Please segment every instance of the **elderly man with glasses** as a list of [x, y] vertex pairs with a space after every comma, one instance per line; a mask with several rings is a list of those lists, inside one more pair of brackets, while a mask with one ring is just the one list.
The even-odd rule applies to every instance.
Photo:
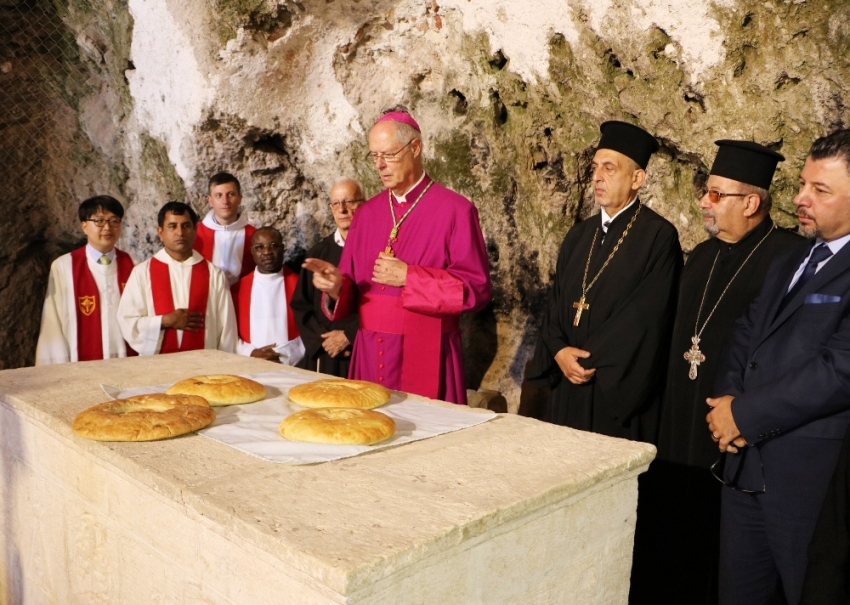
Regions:
[[284, 246], [281, 233], [273, 227], [263, 227], [256, 230], [250, 241], [250, 249], [257, 268], [251, 273], [244, 277], [231, 288], [239, 335], [236, 350], [238, 354], [255, 357], [289, 365], [296, 365], [304, 355], [304, 348], [290, 305], [299, 275], [283, 264]]
[[717, 582], [721, 486], [708, 469], [720, 457], [706, 425], [706, 398], [712, 395], [717, 371], [732, 335], [734, 323], [758, 294], [770, 264], [779, 254], [801, 241], [802, 237], [777, 227], [770, 218], [771, 201], [770, 186], [781, 155], [755, 142], [719, 139], [718, 148], [706, 185], [707, 189], [698, 204], [709, 239], [694, 247], [682, 272], [665, 392], [662, 407], [657, 460], [642, 479], [631, 602], [707, 604], [717, 603]]
[[109, 196], [96, 196], [81, 202], [78, 211], [81, 228], [87, 239], [87, 244], [56, 259], [51, 266], [36, 353], [36, 365], [125, 357], [136, 353], [124, 342], [117, 320], [117, 310], [121, 294], [134, 266], [134, 261], [129, 255], [115, 247], [120, 235], [124, 209], [118, 200]]
[[[302, 268], [296, 289], [290, 304], [307, 353], [298, 367], [346, 378], [348, 374], [352, 346], [359, 326], [358, 315], [354, 313], [343, 319], [333, 320], [326, 317], [321, 308], [322, 291], [316, 289], [312, 282], [312, 272]], [[337, 229], [306, 252], [308, 257], [320, 259], [335, 265], [339, 264], [355, 211], [365, 202], [363, 187], [359, 182], [349, 178], [342, 178], [331, 187], [329, 204]]]
[[491, 294], [488, 259], [476, 208], [469, 200], [432, 180], [423, 169], [421, 128], [403, 106], [386, 111], [373, 126], [369, 135], [369, 157], [386, 189], [365, 203], [356, 214], [338, 267], [320, 259], [308, 258], [303, 266], [313, 272], [314, 285], [325, 293], [323, 310], [331, 320], [340, 319], [359, 309], [360, 327], [354, 345], [349, 377], [376, 382], [386, 387], [465, 405], [466, 397], [459, 318], [463, 311], [476, 312], [488, 304]]

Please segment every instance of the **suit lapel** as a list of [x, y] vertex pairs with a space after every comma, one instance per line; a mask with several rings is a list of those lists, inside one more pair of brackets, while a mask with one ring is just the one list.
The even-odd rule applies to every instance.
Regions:
[[807, 247], [803, 255], [795, 255], [793, 259], [794, 265], [790, 261], [786, 267], [789, 277], [782, 282], [784, 287], [772, 301], [766, 318], [773, 317], [772, 321], [767, 319], [767, 329], [760, 340], [759, 345], [765, 340], [801, 306], [808, 294], [815, 292], [837, 277], [850, 270], [850, 245], [845, 245], [823, 268], [816, 273], [804, 287], [800, 289], [781, 312], [777, 316], [777, 310], [788, 288], [791, 279], [796, 271], [811, 251], [811, 247]]

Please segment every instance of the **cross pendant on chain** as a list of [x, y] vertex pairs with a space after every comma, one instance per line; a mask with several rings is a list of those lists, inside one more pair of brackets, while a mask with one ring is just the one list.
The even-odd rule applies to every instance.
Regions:
[[385, 249], [384, 254], [388, 256], [394, 257], [395, 255], [392, 246], [397, 241], [398, 229], [399, 225], [395, 225], [391, 231], [387, 247]]
[[684, 358], [690, 365], [689, 374], [688, 372], [689, 379], [694, 380], [697, 378], [697, 369], [700, 364], [706, 360], [705, 356], [700, 350], [698, 345], [700, 341], [699, 337], [695, 335], [691, 338], [692, 342], [692, 346], [688, 351], [684, 353]]
[[579, 301], [573, 303], [573, 308], [577, 309], [573, 324], [573, 326], [578, 326], [582, 315], [583, 311], [589, 309], [590, 305], [586, 303], [586, 299], [583, 294]]

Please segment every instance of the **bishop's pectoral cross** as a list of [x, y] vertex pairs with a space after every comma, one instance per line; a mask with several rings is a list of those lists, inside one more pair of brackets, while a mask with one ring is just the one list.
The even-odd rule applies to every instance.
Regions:
[[391, 232], [388, 240], [388, 244], [385, 249], [384, 254], [388, 256], [395, 257], [394, 251], [392, 247], [397, 240], [398, 230], [398, 226], [394, 226]]
[[578, 327], [583, 311], [589, 309], [590, 305], [586, 303], [586, 299], [583, 294], [579, 301], [573, 303], [573, 308], [577, 309], [574, 320], [573, 325]]
[[684, 353], [684, 358], [690, 365], [690, 367], [688, 375], [691, 380], [695, 380], [697, 377], [697, 367], [706, 360], [704, 354], [700, 351], [699, 346], [700, 338], [696, 335], [691, 338], [692, 342], [692, 346], [688, 351]]

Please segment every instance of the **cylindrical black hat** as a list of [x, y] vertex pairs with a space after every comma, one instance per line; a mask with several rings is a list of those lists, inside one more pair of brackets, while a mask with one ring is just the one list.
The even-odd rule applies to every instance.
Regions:
[[622, 121], [606, 121], [599, 127], [603, 135], [596, 149], [611, 149], [623, 154], [635, 161], [641, 168], [645, 170], [651, 155], [659, 149], [659, 144], [651, 134], [639, 127]]
[[717, 154], [709, 174], [727, 178], [769, 190], [777, 164], [785, 159], [782, 155], [754, 142], [749, 141], [719, 140], [714, 143], [719, 146]]

